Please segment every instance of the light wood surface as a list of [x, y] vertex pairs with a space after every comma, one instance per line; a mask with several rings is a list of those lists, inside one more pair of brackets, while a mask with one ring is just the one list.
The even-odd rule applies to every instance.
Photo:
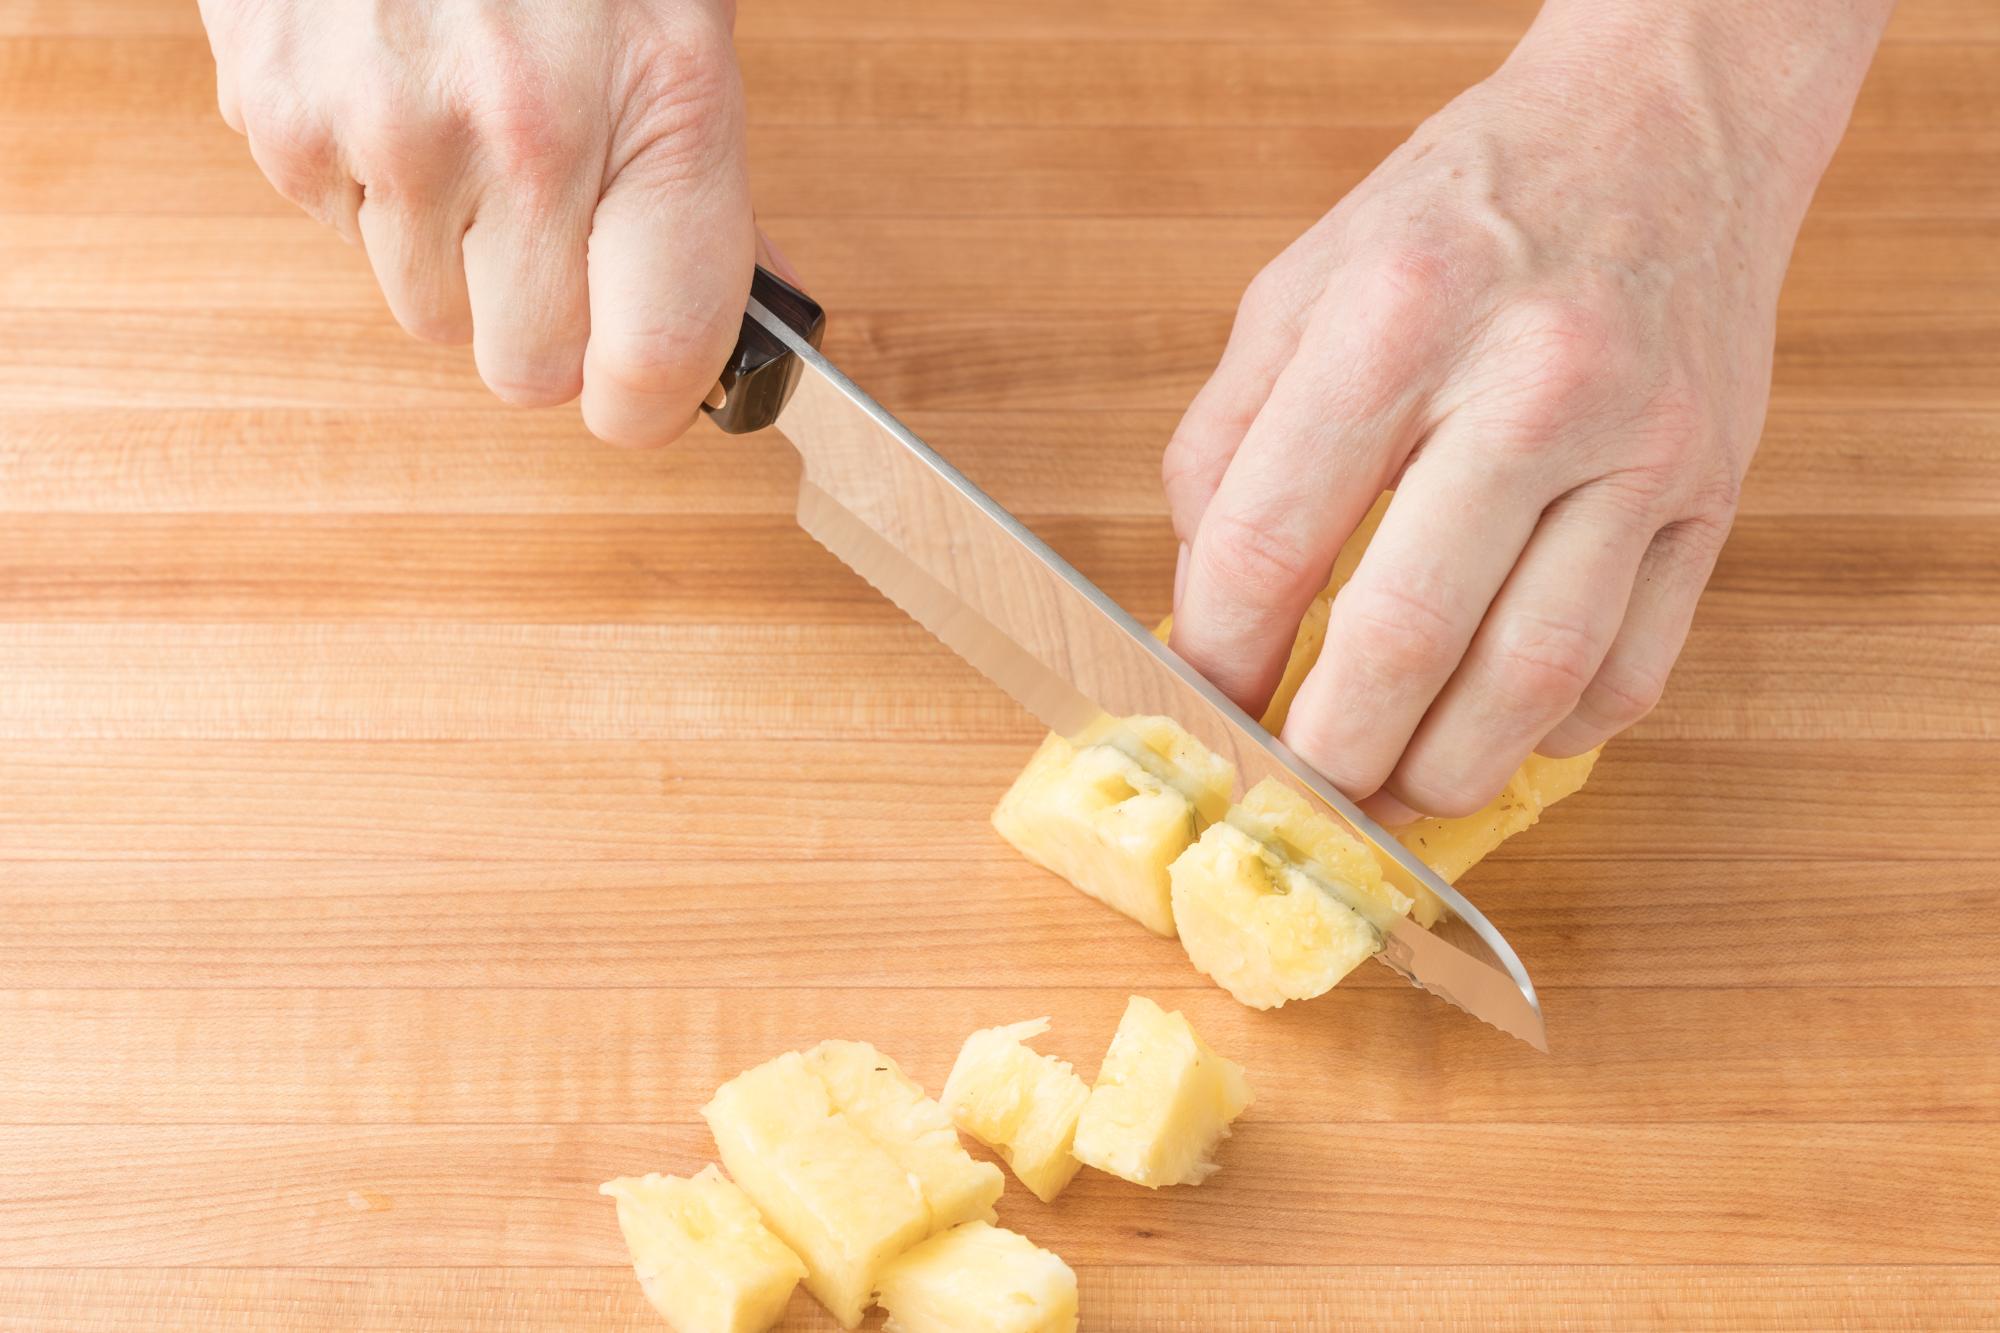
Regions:
[[[790, 526], [794, 464], [781, 442], [697, 435], [669, 452], [626, 455], [590, 443], [569, 410], [516, 415], [491, 404], [461, 351], [418, 347], [392, 327], [359, 257], [275, 198], [218, 118], [194, 6], [169, 0], [0, 0], [0, 1330], [559, 1330], [652, 1328], [596, 1182], [619, 1172], [697, 1168], [711, 1150], [695, 1110], [718, 1081], [782, 1049], [830, 1036], [873, 1039], [935, 1089], [969, 1028], [1050, 1013], [1053, 1045], [1090, 1071], [1130, 991], [1176, 1006], [1249, 1071], [1260, 1096], [1206, 1187], [1150, 1194], [1089, 1172], [1053, 1207], [1010, 1187], [1001, 1214], [1078, 1266], [1088, 1329], [1993, 1328], [2000, 1305], [2000, 111], [2000, 11], [1982, 0], [1906, 0], [1804, 235], [1785, 298], [1772, 417], [1739, 523], [1664, 706], [1609, 752], [1589, 790], [1470, 881], [1543, 984], [1555, 1054], [1541, 1058], [1369, 968], [1322, 1001], [1260, 1016], [1200, 984], [1181, 954], [1015, 859], [984, 820], [1038, 729]], [[1164, 610], [1171, 550], [1156, 482], [1157, 449], [1214, 360], [1240, 284], [1438, 103], [1497, 63], [1533, 7], [1524, 0], [1103, 0], [747, 0], [741, 18], [761, 216], [832, 309], [831, 353], [1142, 617]], [[802, 1294], [786, 1328], [832, 1328]]]

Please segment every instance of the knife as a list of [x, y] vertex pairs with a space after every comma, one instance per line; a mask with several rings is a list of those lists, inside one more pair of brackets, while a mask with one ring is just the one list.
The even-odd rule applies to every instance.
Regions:
[[704, 407], [724, 431], [740, 433], [776, 426], [804, 459], [797, 518], [810, 535], [1059, 734], [1074, 737], [1105, 716], [1166, 715], [1234, 767], [1245, 787], [1271, 777], [1315, 799], [1441, 898], [1451, 913], [1429, 931], [1405, 917], [1392, 920], [1376, 957], [1416, 985], [1546, 1053], [1546, 1030], [1535, 988], [1512, 946], [1475, 906], [903, 425], [820, 353], [825, 312], [805, 294], [759, 267], [734, 355]]

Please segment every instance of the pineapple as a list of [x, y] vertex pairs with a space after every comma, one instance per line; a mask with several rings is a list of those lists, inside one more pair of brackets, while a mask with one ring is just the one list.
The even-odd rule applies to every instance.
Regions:
[[1075, 1333], [1079, 1323], [1076, 1274], [1058, 1257], [1015, 1232], [975, 1221], [937, 1235], [887, 1266], [878, 1281], [878, 1299], [888, 1314], [884, 1333]]
[[1204, 808], [1219, 815], [1234, 787], [1234, 771], [1166, 718], [1106, 719], [1072, 743], [1056, 735], [1049, 736], [992, 815], [995, 828], [1024, 855], [1164, 937], [1174, 936], [1167, 867], [1195, 838]]
[[750, 1199], [711, 1164], [690, 1179], [652, 1174], [615, 1179], [602, 1185], [599, 1192], [615, 1198], [619, 1223], [644, 1294], [676, 1333], [763, 1333], [781, 1318], [792, 1293], [807, 1271], [797, 1255], [766, 1228]]
[[1090, 1090], [1067, 1063], [1028, 1048], [1026, 1041], [1047, 1031], [1047, 1018], [976, 1031], [965, 1040], [940, 1098], [959, 1128], [1000, 1155], [1027, 1188], [1044, 1202], [1053, 1201], [1081, 1167], [1071, 1151], [1077, 1120]]
[[1167, 1013], [1145, 997], [1132, 996], [1103, 1062], [1095, 1085], [1080, 1116], [1073, 1151], [1083, 1163], [1149, 1188], [1178, 1184], [1199, 1184], [1220, 1168], [1212, 1160], [1214, 1150], [1253, 1098], [1242, 1068], [1211, 1050], [1179, 1012]]
[[972, 1220], [994, 1221], [994, 1204], [1004, 1190], [1004, 1175], [991, 1162], [975, 1161], [961, 1144], [950, 1116], [888, 1057], [866, 1042], [832, 1041], [804, 1052], [804, 1063], [825, 1085], [836, 1111], [875, 1142], [918, 1183], [928, 1210], [930, 1231], [940, 1231]]
[[[1509, 838], [1533, 826], [1547, 807], [1581, 789], [1601, 751], [1601, 747], [1569, 759], [1551, 759], [1531, 754], [1498, 797], [1485, 808], [1468, 816], [1452, 819], [1424, 818], [1395, 831], [1397, 838], [1450, 884]], [[1442, 904], [1399, 866], [1384, 858], [1383, 874], [1393, 884], [1419, 899], [1415, 919], [1428, 928], [1442, 913]]]
[[1411, 909], [1412, 899], [1385, 883], [1373, 853], [1350, 832], [1289, 788], [1267, 780], [1250, 790], [1228, 824], [1214, 825], [1170, 867], [1174, 910], [1181, 940], [1193, 964], [1244, 1004], [1264, 1010], [1322, 994], [1382, 946], [1384, 929]]
[[846, 1329], [858, 1326], [881, 1266], [932, 1233], [931, 1214], [920, 1182], [897, 1159], [835, 1107], [827, 1086], [796, 1052], [788, 1052], [723, 1084], [703, 1110], [726, 1168], [761, 1211], [769, 1228], [804, 1260], [807, 1286]]

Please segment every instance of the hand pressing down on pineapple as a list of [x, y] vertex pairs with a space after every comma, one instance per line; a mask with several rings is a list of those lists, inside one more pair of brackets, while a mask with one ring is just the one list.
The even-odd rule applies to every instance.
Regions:
[[1324, 652], [1299, 689], [1282, 737], [1293, 751], [1386, 824], [1470, 815], [1498, 797], [1529, 754], [1579, 756], [1644, 715], [1659, 698], [1730, 524], [1769, 399], [1778, 294], [1803, 215], [1843, 128], [1893, 0], [1548, 0], [1504, 66], [1438, 112], [1248, 284], [1219, 364], [1168, 444], [1162, 470], [1180, 550], [1173, 647], [1200, 672], [1253, 713], [1273, 694], [1294, 635], [1340, 548], [1382, 488], [1398, 491], [1373, 544], [1331, 609]]

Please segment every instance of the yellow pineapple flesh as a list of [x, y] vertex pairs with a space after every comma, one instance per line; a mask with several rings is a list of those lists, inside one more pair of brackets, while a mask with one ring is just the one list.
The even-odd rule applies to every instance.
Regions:
[[[1531, 755], [1494, 800], [1475, 814], [1451, 819], [1425, 818], [1393, 831], [1397, 838], [1448, 883], [1455, 883], [1464, 873], [1508, 839], [1536, 824], [1547, 807], [1581, 789], [1601, 751], [1602, 747], [1565, 760]], [[1389, 881], [1417, 899], [1416, 921], [1428, 927], [1442, 914], [1442, 904], [1402, 868], [1383, 857], [1383, 873]]]
[[788, 1052], [723, 1084], [703, 1110], [727, 1170], [760, 1210], [767, 1226], [805, 1262], [807, 1287], [845, 1328], [858, 1327], [881, 1266], [931, 1233], [931, 1214], [920, 1183], [902, 1164], [835, 1108], [826, 1084], [808, 1068], [799, 1052]]
[[1245, 1005], [1264, 1010], [1322, 994], [1382, 947], [1379, 931], [1359, 914], [1330, 896], [1303, 870], [1288, 863], [1269, 846], [1230, 824], [1213, 825], [1171, 867], [1174, 911], [1181, 941], [1193, 965]]
[[1022, 854], [1161, 935], [1174, 936], [1167, 866], [1195, 839], [1203, 804], [1220, 810], [1234, 784], [1233, 771], [1166, 719], [1140, 717], [1106, 722], [1075, 744], [1051, 734], [1004, 797], [992, 817], [995, 828]]
[[750, 1199], [711, 1164], [689, 1179], [655, 1174], [614, 1179], [599, 1188], [616, 1201], [618, 1220], [644, 1294], [676, 1333], [763, 1333], [779, 1320], [806, 1268], [796, 1254], [767, 1229]]
[[1021, 1182], [1043, 1202], [1053, 1201], [1081, 1166], [1071, 1152], [1077, 1121], [1090, 1090], [1066, 1062], [1032, 1050], [1025, 1042], [1047, 1031], [1047, 1018], [975, 1031], [964, 1041], [940, 1100], [959, 1128], [1000, 1155]]
[[878, 1298], [888, 1315], [884, 1333], [1074, 1333], [1078, 1326], [1078, 1294], [1075, 1273], [1058, 1257], [1015, 1232], [974, 1221], [942, 1233], [921, 1244], [886, 1267], [878, 1283]]
[[972, 1220], [994, 1221], [994, 1204], [1004, 1191], [1004, 1176], [993, 1163], [974, 1160], [961, 1143], [950, 1115], [888, 1057], [866, 1042], [829, 1041], [804, 1052], [804, 1064], [824, 1083], [836, 1111], [870, 1138], [919, 1184], [929, 1215], [929, 1230], [938, 1231]]
[[1079, 1119], [1073, 1153], [1085, 1164], [1146, 1187], [1201, 1183], [1220, 1168], [1213, 1159], [1217, 1145], [1228, 1136], [1230, 1124], [1252, 1103], [1252, 1094], [1242, 1068], [1211, 1050], [1179, 1012], [1167, 1013], [1146, 997], [1132, 996]]

